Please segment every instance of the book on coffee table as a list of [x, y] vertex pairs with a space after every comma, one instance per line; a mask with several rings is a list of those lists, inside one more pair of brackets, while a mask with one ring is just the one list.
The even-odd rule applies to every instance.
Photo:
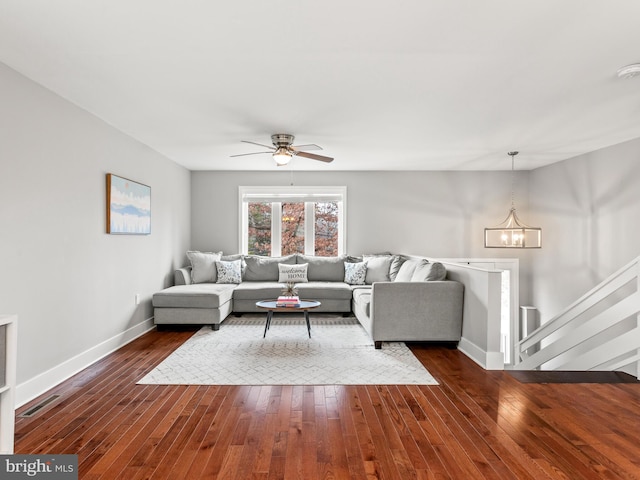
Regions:
[[296, 307], [300, 306], [300, 300], [298, 296], [279, 296], [276, 301], [276, 306], [279, 307]]

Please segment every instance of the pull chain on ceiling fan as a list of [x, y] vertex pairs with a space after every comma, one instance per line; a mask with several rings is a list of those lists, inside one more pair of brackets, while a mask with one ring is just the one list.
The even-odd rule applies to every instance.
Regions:
[[293, 156], [298, 156], [329, 163], [335, 160], [331, 157], [310, 153], [309, 150], [323, 150], [320, 146], [314, 144], [300, 145], [296, 146], [292, 145], [295, 137], [290, 134], [272, 134], [271, 139], [274, 146], [270, 146], [255, 142], [242, 140], [243, 143], [247, 143], [264, 147], [269, 149], [269, 151], [256, 152], [233, 155], [230, 157], [236, 157], [261, 154], [271, 154], [274, 160], [278, 166], [283, 166], [288, 164]]

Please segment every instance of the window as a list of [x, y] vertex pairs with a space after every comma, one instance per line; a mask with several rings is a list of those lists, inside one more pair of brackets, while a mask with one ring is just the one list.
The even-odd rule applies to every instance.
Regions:
[[248, 203], [248, 248], [253, 254], [262, 255], [270, 255], [271, 245], [271, 223], [272, 211], [270, 203]]
[[240, 187], [241, 225], [241, 251], [246, 254], [278, 256], [300, 253], [309, 255], [326, 256], [340, 255], [345, 251], [344, 214], [346, 199], [346, 187]]

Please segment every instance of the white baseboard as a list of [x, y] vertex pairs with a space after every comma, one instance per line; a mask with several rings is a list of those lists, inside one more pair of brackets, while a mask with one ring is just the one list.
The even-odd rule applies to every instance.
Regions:
[[16, 408], [20, 407], [67, 379], [101, 359], [154, 328], [153, 317], [142, 322], [111, 338], [85, 351], [21, 384], [17, 385], [15, 401]]
[[486, 370], [504, 370], [504, 356], [502, 352], [488, 352], [482, 349], [470, 341], [463, 337], [458, 344], [458, 349], [479, 365]]

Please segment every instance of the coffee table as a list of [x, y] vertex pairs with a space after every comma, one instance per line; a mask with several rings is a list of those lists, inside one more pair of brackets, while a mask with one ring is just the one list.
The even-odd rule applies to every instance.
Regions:
[[270, 327], [271, 322], [274, 312], [288, 312], [288, 313], [301, 311], [304, 312], [304, 317], [306, 322], [309, 338], [311, 338], [311, 332], [309, 316], [309, 311], [321, 306], [321, 302], [313, 300], [300, 300], [300, 304], [298, 306], [284, 307], [278, 306], [276, 300], [271, 300], [269, 301], [260, 301], [256, 303], [256, 306], [261, 309], [267, 310], [267, 318], [263, 338], [265, 338], [267, 331]]

